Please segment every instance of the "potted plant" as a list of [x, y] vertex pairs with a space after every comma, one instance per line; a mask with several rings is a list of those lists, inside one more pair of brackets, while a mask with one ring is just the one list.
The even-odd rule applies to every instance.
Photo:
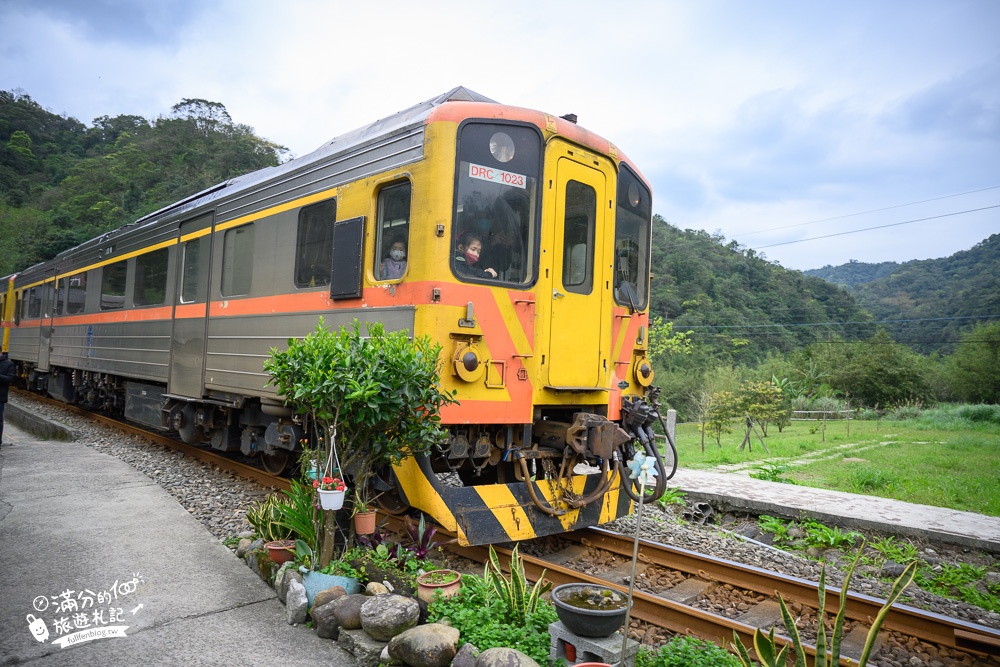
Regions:
[[461, 573], [451, 569], [439, 569], [423, 573], [417, 577], [418, 598], [426, 602], [431, 602], [439, 590], [443, 597], [452, 597], [460, 592], [461, 584]]
[[[407, 457], [426, 454], [434, 444], [445, 441], [447, 433], [440, 425], [439, 408], [454, 401], [453, 393], [444, 393], [439, 389], [440, 357], [441, 347], [426, 336], [411, 339], [405, 331], [386, 332], [382, 323], [367, 323], [364, 336], [359, 322], [332, 332], [320, 318], [317, 328], [303, 339], [289, 339], [287, 349], [280, 351], [274, 347], [264, 366], [279, 395], [300, 414], [307, 416], [323, 436], [318, 447], [326, 476], [336, 467], [350, 479], [357, 501], [354, 510], [368, 509], [374, 478], [381, 477], [390, 484], [390, 468]], [[332, 541], [324, 544], [324, 561], [328, 563], [333, 550]]]
[[353, 512], [353, 522], [356, 535], [370, 535], [374, 533], [376, 525], [376, 512], [370, 507], [370, 502], [362, 490], [358, 487], [355, 497]]
[[339, 477], [327, 477], [313, 481], [313, 485], [319, 496], [321, 508], [325, 510], [340, 510], [343, 506], [347, 489], [346, 485]]
[[627, 597], [610, 587], [579, 583], [569, 583], [553, 588], [551, 598], [559, 618], [569, 631], [583, 637], [609, 637], [619, 630], [625, 622], [629, 606]]
[[295, 558], [295, 540], [289, 539], [284, 539], [266, 542], [264, 546], [268, 551], [271, 560], [280, 565]]

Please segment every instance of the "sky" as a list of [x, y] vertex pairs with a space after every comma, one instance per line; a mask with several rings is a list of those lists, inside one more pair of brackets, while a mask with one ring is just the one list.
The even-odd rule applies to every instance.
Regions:
[[156, 119], [186, 97], [224, 103], [233, 119], [299, 156], [344, 133], [461, 85], [505, 104], [578, 116], [580, 125], [607, 138], [634, 161], [653, 186], [654, 212], [678, 227], [720, 234], [788, 268], [804, 270], [855, 261], [874, 262], [937, 258], [970, 248], [1000, 230], [1000, 3], [995, 0], [840, 0], [826, 3], [777, 0], [526, 1], [346, 2], [331, 0], [0, 0], [0, 90], [19, 90], [50, 111], [92, 125], [95, 117], [131, 114]]

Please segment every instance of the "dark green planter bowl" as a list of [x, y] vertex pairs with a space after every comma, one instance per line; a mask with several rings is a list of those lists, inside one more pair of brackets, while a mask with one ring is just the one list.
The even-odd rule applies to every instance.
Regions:
[[[609, 637], [623, 626], [627, 613], [627, 596], [615, 590], [605, 586], [577, 583], [559, 585], [552, 590], [551, 599], [560, 620], [566, 628], [575, 634], [584, 637]], [[582, 602], [590, 596], [599, 603], [591, 605]], [[617, 602], [612, 601], [615, 596], [621, 599]], [[592, 594], [588, 597], [587, 590]]]

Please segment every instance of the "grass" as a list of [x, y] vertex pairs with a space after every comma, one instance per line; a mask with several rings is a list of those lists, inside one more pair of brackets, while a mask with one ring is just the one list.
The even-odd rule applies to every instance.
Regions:
[[1000, 423], [990, 416], [998, 413], [979, 406], [948, 406], [937, 410], [924, 411], [918, 418], [902, 421], [850, 421], [850, 437], [844, 421], [812, 422], [793, 422], [781, 433], [772, 425], [768, 428], [767, 453], [754, 435], [751, 449], [739, 449], [744, 433], [741, 427], [723, 436], [721, 447], [707, 435], [703, 453], [697, 424], [679, 424], [677, 432], [678, 459], [682, 467], [708, 469], [739, 464], [756, 476], [780, 479], [801, 485], [871, 495], [1000, 517]]

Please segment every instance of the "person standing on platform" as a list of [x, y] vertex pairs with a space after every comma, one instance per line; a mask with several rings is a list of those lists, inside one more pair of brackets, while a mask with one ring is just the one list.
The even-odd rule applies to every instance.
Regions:
[[9, 360], [7, 351], [5, 349], [0, 356], [0, 442], [2, 442], [5, 406], [8, 401], [8, 393], [9, 385], [15, 380], [15, 367], [13, 362]]

